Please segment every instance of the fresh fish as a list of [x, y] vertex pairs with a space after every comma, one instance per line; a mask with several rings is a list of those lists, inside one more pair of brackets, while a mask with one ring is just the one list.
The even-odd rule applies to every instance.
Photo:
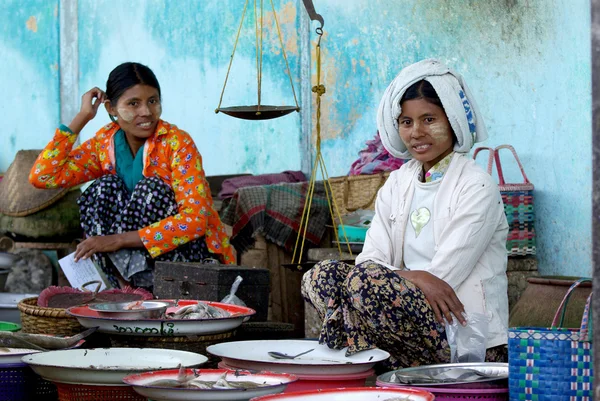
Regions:
[[167, 315], [168, 318], [175, 319], [208, 319], [221, 318], [231, 316], [228, 312], [221, 309], [207, 304], [203, 302], [199, 302], [194, 305], [190, 305], [180, 308], [176, 311]]
[[63, 349], [71, 347], [77, 344], [82, 339], [96, 331], [98, 327], [94, 327], [76, 335], [69, 337], [59, 337], [47, 335], [35, 334], [30, 334], [18, 332], [14, 332], [0, 331], [0, 346], [10, 348], [28, 348], [42, 351], [51, 350]]
[[212, 389], [214, 384], [214, 382], [207, 381], [203, 381], [198, 379], [194, 379], [188, 382], [187, 383], [187, 387], [193, 388], [204, 389]]
[[198, 377], [194, 374], [189, 374], [187, 373], [187, 369], [181, 364], [178, 365], [179, 370], [178, 375], [176, 380], [180, 383], [184, 384]]
[[123, 310], [140, 310], [145, 309], [144, 304], [143, 306], [144, 301], [143, 300], [139, 300], [137, 301], [131, 302], [124, 306]]
[[179, 381], [171, 379], [160, 379], [146, 384], [147, 386], [156, 387], [161, 387], [178, 388], [182, 388], [186, 387], [186, 383], [180, 383]]
[[212, 388], [219, 389], [232, 389], [236, 388], [236, 387], [230, 384], [226, 379], [227, 372], [224, 372], [215, 383]]

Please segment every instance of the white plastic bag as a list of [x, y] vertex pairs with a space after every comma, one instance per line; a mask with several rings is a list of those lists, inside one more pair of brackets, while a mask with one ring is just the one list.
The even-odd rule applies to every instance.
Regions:
[[453, 322], [451, 323], [444, 319], [447, 339], [451, 350], [451, 363], [484, 362], [485, 360], [487, 345], [487, 338], [489, 330], [489, 323], [490, 319], [486, 314], [474, 313], [463, 314], [467, 322], [466, 326], [462, 326], [456, 317], [453, 317]]
[[221, 301], [221, 303], [232, 304], [246, 307], [247, 305], [240, 298], [235, 295], [240, 284], [243, 280], [242, 276], [237, 276], [234, 282], [231, 287], [230, 294], [224, 297]]

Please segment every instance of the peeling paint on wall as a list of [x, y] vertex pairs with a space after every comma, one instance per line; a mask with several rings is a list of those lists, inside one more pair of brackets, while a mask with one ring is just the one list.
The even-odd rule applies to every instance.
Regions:
[[[326, 21], [322, 47], [322, 81], [327, 89], [322, 105], [322, 149], [330, 176], [345, 174], [368, 139], [376, 132], [375, 115], [382, 91], [403, 66], [428, 57], [437, 57], [463, 74], [477, 97], [491, 137], [484, 145], [513, 144], [517, 150], [536, 189], [535, 197], [540, 268], [543, 274], [591, 275], [591, 122], [589, 24], [589, 0], [526, 0], [370, 0], [324, 0], [315, 5]], [[277, 120], [250, 123], [215, 113], [244, 3], [237, 0], [207, 1], [133, 0], [116, 4], [114, 0], [77, 0], [79, 10], [79, 85], [81, 94], [93, 86], [104, 87], [109, 72], [122, 61], [139, 61], [153, 68], [163, 88], [165, 119], [190, 132], [202, 153], [208, 175], [246, 172], [258, 174], [299, 168], [302, 159], [300, 115], [295, 113]], [[1, 115], [10, 116], [0, 142], [0, 170], [6, 170], [17, 149], [45, 146], [59, 120], [58, 85], [58, 0], [3, 0], [0, 4], [0, 55], [11, 62], [0, 64], [0, 81], [5, 92], [20, 94], [16, 101], [0, 103]], [[256, 54], [253, 15], [245, 22], [222, 105], [256, 104]], [[266, 1], [263, 73], [263, 104], [293, 104], [293, 100], [269, 1]], [[300, 14], [305, 12], [299, 0], [274, 0], [296, 91], [300, 99]], [[82, 134], [84, 140], [109, 120], [102, 111]], [[517, 183], [521, 179], [513, 161], [503, 158], [507, 179]], [[313, 25], [310, 31], [312, 80], [315, 85]]]
[[[392, 0], [355, 1], [327, 0], [318, 9], [325, 17], [327, 35], [323, 42], [324, 70], [327, 92], [324, 98], [324, 131], [323, 154], [332, 175], [345, 175], [367, 140], [372, 138], [376, 130], [376, 112], [380, 97], [387, 85], [404, 66], [428, 57], [439, 58], [464, 75], [479, 103], [491, 137], [484, 145], [511, 144], [515, 146], [536, 189], [536, 227], [538, 234], [538, 258], [542, 274], [591, 275], [591, 171], [591, 100], [589, 32], [590, 28], [589, 2], [585, 0], [566, 2], [555, 0], [409, 0], [399, 3]], [[507, 158], [505, 165], [507, 179], [517, 183], [522, 180], [513, 161]]]
[[26, 21], [26, 25], [27, 29], [35, 33], [37, 33], [38, 28], [37, 25], [37, 20], [35, 16], [30, 16], [28, 20]]
[[0, 171], [6, 171], [18, 149], [40, 149], [49, 141], [58, 122], [59, 99], [58, 82], [58, 71], [52, 68], [58, 61], [58, 26], [54, 11], [58, 4], [58, 0], [2, 0], [0, 4], [0, 56], [3, 61], [0, 65], [0, 86], [5, 96], [0, 105], [0, 114], [5, 116], [2, 136], [0, 134]]
[[[215, 114], [243, 8], [243, 2], [231, 0], [218, 2], [177, 1], [160, 0], [151, 4], [142, 0], [127, 2], [115, 13], [110, 0], [79, 0], [80, 29], [80, 88], [82, 92], [93, 86], [103, 87], [109, 72], [119, 63], [125, 61], [139, 61], [151, 67], [160, 81], [163, 95], [163, 118], [189, 132], [196, 142], [204, 158], [205, 169], [209, 175], [243, 172], [258, 174], [300, 168], [300, 121], [297, 113], [275, 120], [257, 122], [235, 119], [221, 113]], [[247, 10], [249, 19], [245, 21], [227, 85], [222, 106], [249, 105], [257, 103], [257, 81], [254, 10]], [[265, 31], [262, 88], [262, 104], [293, 104], [293, 97], [282, 56], [271, 51], [271, 47], [281, 48], [275, 27]], [[297, 4], [289, 0], [274, 1], [285, 42], [299, 41], [298, 30]], [[298, 45], [292, 46], [288, 44], [286, 50], [297, 91], [300, 77]], [[106, 115], [101, 113], [84, 131], [82, 137], [87, 138], [108, 121]], [[98, 32], [112, 32], [108, 35], [99, 35]], [[272, 18], [267, 11], [264, 19]]]

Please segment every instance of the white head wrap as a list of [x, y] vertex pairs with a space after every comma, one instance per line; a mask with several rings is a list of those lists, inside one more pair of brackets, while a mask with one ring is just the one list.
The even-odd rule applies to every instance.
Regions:
[[478, 107], [469, 89], [461, 76], [436, 59], [427, 59], [411, 65], [403, 69], [387, 88], [380, 103], [377, 115], [377, 125], [383, 145], [393, 156], [406, 159], [412, 157], [399, 135], [398, 124], [398, 119], [401, 113], [400, 101], [408, 88], [415, 83], [422, 80], [427, 80], [432, 85], [440, 99], [451, 126], [457, 138], [457, 142], [454, 147], [455, 152], [466, 153], [477, 143], [487, 139], [487, 131]]

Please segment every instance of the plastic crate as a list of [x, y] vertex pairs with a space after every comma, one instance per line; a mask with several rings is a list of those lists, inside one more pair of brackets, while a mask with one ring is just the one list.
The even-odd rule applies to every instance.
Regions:
[[6, 364], [0, 365], [0, 401], [32, 400], [41, 401], [57, 401], [57, 389], [53, 384], [43, 379], [39, 376], [26, 364], [20, 363], [14, 364]]
[[147, 401], [147, 398], [140, 395], [134, 391], [132, 387], [128, 386], [100, 386], [77, 384], [55, 383], [58, 391], [58, 401], [113, 401], [117, 400], [122, 401]]

